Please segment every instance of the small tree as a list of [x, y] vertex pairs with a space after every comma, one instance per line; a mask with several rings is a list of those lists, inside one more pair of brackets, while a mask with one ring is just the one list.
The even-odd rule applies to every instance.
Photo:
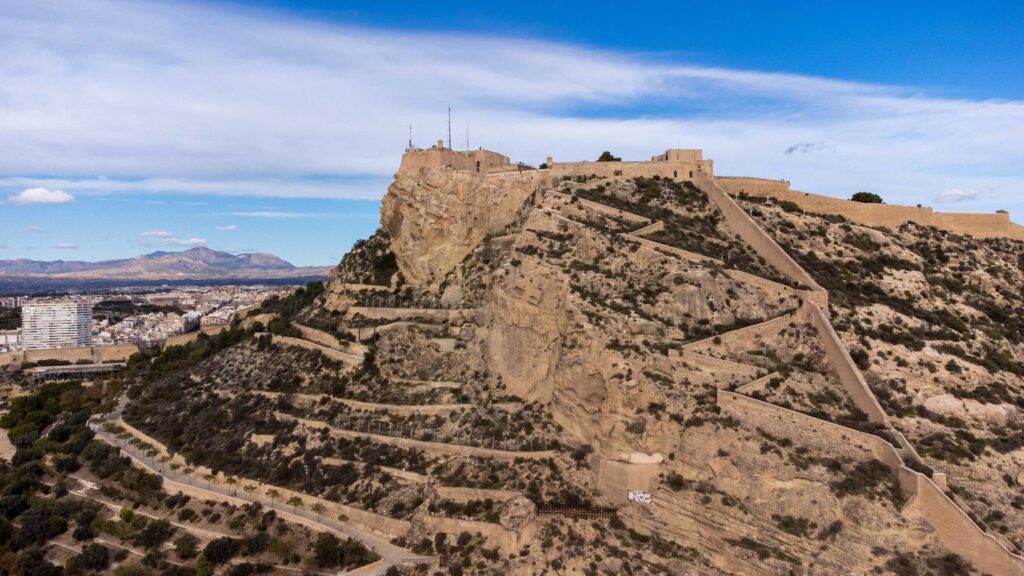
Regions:
[[213, 576], [214, 571], [212, 565], [205, 555], [200, 554], [196, 563], [196, 576]]
[[301, 498], [297, 496], [292, 496], [286, 503], [292, 506], [294, 511], [296, 511], [298, 507], [303, 507], [303, 502]]
[[266, 491], [266, 495], [272, 500], [272, 503], [276, 501], [276, 500], [280, 495], [279, 491], [275, 489], [272, 488]]
[[604, 151], [597, 160], [599, 162], [614, 162], [621, 161], [621, 157], [616, 157], [611, 154], [610, 151]]
[[318, 522], [321, 514], [326, 511], [326, 507], [320, 502], [316, 502], [311, 506], [311, 510], [316, 514]]
[[852, 194], [851, 200], [856, 202], [880, 204], [884, 203], [883, 199], [878, 195], [874, 193], [863, 191]]

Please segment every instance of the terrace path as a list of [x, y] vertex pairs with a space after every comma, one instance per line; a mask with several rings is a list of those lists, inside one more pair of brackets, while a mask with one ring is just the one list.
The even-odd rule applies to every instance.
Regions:
[[431, 454], [447, 456], [464, 456], [489, 457], [506, 460], [525, 459], [539, 460], [556, 457], [557, 452], [553, 450], [533, 451], [514, 451], [419, 440], [373, 433], [356, 431], [337, 427], [323, 421], [301, 418], [278, 412], [274, 414], [280, 419], [286, 421], [294, 421], [308, 428], [317, 429], [326, 429], [334, 436], [346, 438], [366, 438], [378, 443], [407, 448], [418, 449]]

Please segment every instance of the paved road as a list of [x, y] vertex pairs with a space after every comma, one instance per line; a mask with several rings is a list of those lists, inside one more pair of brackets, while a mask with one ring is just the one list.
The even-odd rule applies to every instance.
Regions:
[[[382, 574], [392, 565], [409, 563], [420, 564], [433, 564], [437, 561], [436, 557], [418, 555], [409, 550], [394, 545], [380, 537], [359, 530], [331, 518], [301, 509], [293, 509], [285, 504], [273, 501], [260, 495], [243, 493], [214, 484], [205, 487], [193, 482], [188, 476], [179, 471], [172, 470], [157, 459], [149, 457], [136, 447], [106, 431], [102, 427], [104, 421], [91, 421], [89, 425], [99, 438], [106, 442], [119, 447], [125, 454], [144, 467], [165, 480], [196, 489], [241, 501], [254, 501], [285, 516], [296, 516], [341, 533], [361, 542], [376, 553], [385, 561], [375, 573]], [[119, 401], [118, 410], [107, 418], [118, 418], [124, 403]]]

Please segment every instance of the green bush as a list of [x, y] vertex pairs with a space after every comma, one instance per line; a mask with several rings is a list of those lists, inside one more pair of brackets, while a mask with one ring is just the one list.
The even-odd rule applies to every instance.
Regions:
[[862, 191], [856, 193], [851, 196], [850, 200], [862, 203], [869, 203], [880, 204], [884, 203], [883, 199], [879, 195], [869, 192]]

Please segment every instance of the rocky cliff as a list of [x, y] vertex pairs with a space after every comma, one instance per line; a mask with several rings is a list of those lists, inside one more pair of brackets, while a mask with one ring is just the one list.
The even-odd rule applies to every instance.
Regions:
[[[874, 230], [742, 198], [723, 212], [722, 199], [689, 182], [658, 178], [595, 177], [581, 174], [552, 183], [527, 174], [487, 176], [430, 166], [398, 173], [382, 206], [382, 229], [348, 253], [317, 300], [265, 305], [269, 331], [209, 359], [187, 378], [175, 376], [154, 386], [154, 395], [177, 391], [172, 409], [144, 410], [146, 394], [129, 414], [137, 427], [163, 431], [179, 449], [204, 457], [219, 450], [237, 473], [261, 473], [398, 523], [394, 541], [420, 552], [438, 554], [450, 574], [467, 567], [480, 574], [921, 574], [1018, 573], [1021, 493], [1020, 386], [1019, 279], [1024, 277], [1024, 244], [1005, 241], [970, 241], [924, 229]], [[738, 212], [768, 232], [814, 280], [794, 281], [738, 236], [726, 217]], [[181, 438], [173, 418], [213, 404], [216, 393], [233, 397], [217, 443], [207, 447], [201, 436]], [[824, 300], [817, 285], [829, 290], [833, 309], [817, 308]], [[318, 347], [288, 343], [315, 333]], [[244, 436], [254, 430], [264, 435], [258, 446]], [[483, 534], [484, 545], [460, 534]]]

